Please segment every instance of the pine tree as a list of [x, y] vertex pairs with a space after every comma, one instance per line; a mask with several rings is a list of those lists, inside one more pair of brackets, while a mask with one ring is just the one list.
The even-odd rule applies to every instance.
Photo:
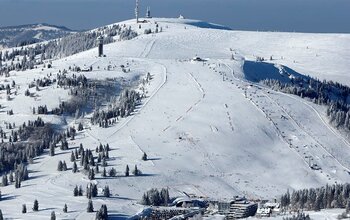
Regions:
[[89, 200], [87, 208], [87, 212], [90, 213], [94, 211], [93, 204], [92, 200]]
[[74, 160], [73, 164], [72, 171], [74, 173], [76, 173], [78, 169], [76, 162]]
[[8, 179], [6, 174], [2, 176], [2, 186], [7, 186], [8, 184]]
[[169, 196], [169, 192], [168, 189], [163, 188], [160, 193], [161, 198], [163, 202], [163, 205], [166, 206], [168, 205], [168, 201], [170, 200]]
[[109, 187], [107, 184], [104, 189], [104, 196], [108, 198], [110, 197], [110, 192]]
[[95, 172], [96, 173], [98, 174], [99, 172], [99, 165], [97, 164], [96, 163]]
[[133, 173], [133, 175], [137, 176], [141, 173], [140, 172], [137, 167], [137, 165], [135, 165], [135, 167], [132, 173]]
[[63, 161], [62, 167], [62, 171], [67, 171], [67, 166], [65, 161]]
[[13, 175], [13, 174], [12, 170], [11, 170], [9, 176], [9, 180], [11, 184], [14, 180]]
[[143, 157], [142, 155], [142, 160], [145, 161], [147, 161], [147, 155], [144, 151]]
[[75, 158], [74, 152], [72, 150], [70, 160], [71, 162], [75, 162], [76, 159]]
[[101, 175], [102, 177], [106, 177], [106, 168], [103, 168], [103, 171]]
[[50, 156], [54, 156], [55, 154], [55, 145], [53, 144], [50, 145], [49, 154]]
[[108, 164], [107, 163], [105, 158], [103, 158], [102, 161], [102, 165], [103, 167], [107, 167]]
[[21, 186], [21, 180], [19, 176], [17, 178], [17, 174], [15, 177], [15, 188], [20, 188]]
[[27, 213], [27, 211], [26, 204], [23, 204], [22, 207], [22, 212], [23, 214]]
[[90, 169], [89, 171], [89, 175], [88, 176], [89, 180], [94, 180], [95, 178], [94, 169]]
[[128, 177], [129, 175], [129, 167], [130, 166], [126, 165], [125, 176]]
[[56, 220], [56, 216], [54, 211], [52, 211], [51, 214], [51, 220]]
[[100, 209], [100, 211], [99, 209], [96, 213], [96, 220], [107, 220], [108, 218], [108, 212], [107, 207], [106, 205], [102, 205]]
[[34, 211], [38, 211], [39, 209], [39, 204], [37, 200], [34, 200], [34, 202], [32, 210]]
[[3, 217], [2, 210], [0, 208], [0, 220], [1, 220], [5, 219]]
[[75, 197], [80, 195], [79, 194], [78, 186], [76, 185], [73, 191], [73, 194]]
[[350, 199], [348, 199], [346, 203], [346, 213], [349, 213], [350, 211]]
[[150, 205], [150, 202], [147, 194], [145, 192], [143, 195], [140, 203], [143, 205]]
[[108, 172], [110, 177], [115, 177], [116, 175], [116, 170], [113, 168], [111, 168]]
[[81, 184], [79, 187], [78, 194], [79, 196], [83, 196], [83, 192]]
[[62, 171], [63, 169], [63, 165], [62, 161], [59, 161], [58, 164], [57, 169], [58, 171]]
[[67, 204], [65, 204], [63, 208], [63, 212], [66, 213], [68, 212]]

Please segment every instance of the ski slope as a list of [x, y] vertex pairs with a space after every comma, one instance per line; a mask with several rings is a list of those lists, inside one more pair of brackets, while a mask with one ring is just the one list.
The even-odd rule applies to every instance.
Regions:
[[[184, 192], [217, 199], [230, 198], [236, 195], [242, 195], [254, 199], [274, 199], [287, 190], [306, 188], [350, 181], [350, 164], [347, 159], [350, 155], [350, 142], [327, 123], [325, 108], [295, 96], [272, 91], [257, 83], [249, 81], [243, 67], [246, 60], [254, 61], [256, 56], [274, 59], [268, 62], [284, 65], [299, 73], [323, 79], [334, 80], [350, 86], [349, 64], [350, 52], [350, 34], [307, 34], [263, 32], [247, 32], [208, 28], [202, 28], [204, 22], [182, 19], [153, 18], [149, 23], [141, 25], [141, 30], [132, 20], [121, 23], [131, 26], [141, 33], [137, 38], [106, 45], [104, 49], [106, 57], [97, 58], [97, 48], [62, 59], [53, 61], [52, 69], [36, 69], [23, 72], [13, 72], [9, 78], [0, 78], [0, 83], [15, 81], [18, 86], [18, 95], [8, 102], [4, 90], [0, 94], [0, 103], [4, 108], [0, 113], [0, 126], [4, 127], [4, 121], [19, 123], [38, 117], [31, 114], [31, 107], [46, 104], [49, 108], [57, 106], [60, 101], [69, 99], [67, 90], [53, 86], [38, 92], [35, 98], [24, 96], [24, 92], [31, 81], [74, 65], [92, 67], [94, 71], [83, 74], [92, 79], [120, 78], [132, 82], [150, 72], [153, 78], [146, 87], [147, 95], [142, 104], [133, 115], [108, 128], [101, 128], [90, 124], [88, 120], [54, 116], [43, 116], [43, 120], [57, 124], [63, 128], [82, 120], [87, 128], [78, 134], [75, 140], [70, 142], [70, 147], [78, 147], [80, 143], [93, 150], [101, 143], [111, 146], [109, 166], [117, 169], [118, 175], [122, 175], [127, 164], [132, 168], [135, 164], [143, 172], [142, 176], [132, 177], [101, 178], [98, 173], [94, 181], [100, 189], [109, 184], [112, 194], [111, 198], [98, 197], [93, 199], [95, 210], [106, 204], [112, 219], [126, 219], [143, 207], [137, 203], [144, 192], [153, 187], [159, 188], [168, 187], [172, 196], [179, 196]], [[0, 205], [5, 217], [17, 219], [47, 219], [54, 210], [58, 219], [94, 219], [95, 214], [86, 213], [87, 197], [73, 197], [74, 185], [82, 185], [83, 189], [90, 181], [81, 173], [74, 174], [69, 170], [65, 172], [56, 172], [58, 160], [65, 160], [70, 169], [70, 151], [57, 151], [58, 156], [50, 157], [45, 154], [36, 159], [34, 164], [29, 165], [30, 179], [24, 182], [19, 190], [12, 185], [0, 188], [4, 198]], [[155, 28], [155, 22], [162, 28], [162, 33], [142, 35], [145, 28]], [[34, 199], [39, 199], [40, 212], [31, 212]], [[312, 170], [309, 166], [310, 161], [319, 165], [322, 170]], [[125, 73], [120, 71], [119, 65], [125, 65], [132, 71]], [[28, 214], [20, 214], [22, 204], [27, 204]], [[207, 60], [203, 62], [191, 61], [195, 55]], [[5, 115], [8, 109], [14, 109], [14, 116]], [[141, 161], [143, 152], [147, 153], [149, 160]], [[68, 213], [62, 213], [64, 203], [68, 205]], [[109, 71], [105, 69], [108, 65], [117, 67]], [[255, 74], [262, 74], [257, 67]], [[204, 27], [218, 27], [209, 25]], [[233, 53], [235, 60], [231, 59]]]

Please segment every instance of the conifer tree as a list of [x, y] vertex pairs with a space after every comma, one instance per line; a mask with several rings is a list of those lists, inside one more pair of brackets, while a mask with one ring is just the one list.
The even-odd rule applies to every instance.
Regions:
[[132, 173], [133, 173], [133, 175], [137, 176], [141, 173], [140, 172], [137, 167], [137, 165], [135, 165], [134, 169]]
[[50, 156], [54, 156], [55, 154], [55, 145], [53, 144], [50, 145], [49, 154]]
[[106, 168], [103, 168], [103, 171], [101, 175], [102, 177], [106, 177]]
[[142, 160], [145, 161], [147, 161], [147, 155], [144, 151], [143, 157], [142, 155]]
[[8, 179], [6, 174], [2, 176], [2, 186], [7, 186], [8, 184]]
[[13, 175], [13, 174], [12, 170], [11, 170], [9, 176], [9, 180], [11, 184], [14, 180]]
[[89, 180], [94, 180], [95, 178], [94, 169], [91, 168], [89, 171], [89, 175], [88, 176]]
[[88, 213], [90, 213], [94, 211], [93, 204], [92, 200], [90, 199], [88, 203], [87, 210]]
[[76, 162], [74, 160], [73, 164], [72, 171], [74, 173], [76, 173], [78, 169]]
[[98, 175], [99, 171], [99, 166], [100, 165], [96, 164], [95, 169], [95, 173], [97, 173]]
[[110, 192], [109, 187], [107, 184], [104, 189], [104, 196], [108, 198], [110, 197]]
[[72, 150], [70, 160], [71, 162], [75, 162], [76, 159], [75, 158], [74, 152]]
[[27, 211], [26, 204], [23, 204], [22, 207], [22, 212], [23, 214], [27, 213]]
[[63, 161], [62, 167], [62, 171], [67, 171], [67, 166], [65, 161]]
[[80, 195], [79, 194], [78, 186], [76, 185], [73, 191], [73, 194], [75, 197]]
[[130, 166], [126, 165], [125, 176], [128, 177], [129, 175], [129, 167]]
[[63, 208], [63, 212], [66, 213], [68, 212], [68, 208], [66, 203]]
[[34, 200], [34, 202], [32, 210], [36, 212], [37, 211], [39, 210], [39, 205], [38, 200]]
[[116, 176], [116, 172], [115, 168], [111, 168], [108, 173], [109, 173], [110, 178], [111, 177], [115, 177]]
[[58, 164], [57, 169], [58, 171], [62, 171], [63, 169], [63, 165], [62, 161], [59, 161]]
[[15, 179], [15, 188], [20, 188], [21, 186], [21, 180], [19, 176], [18, 178], [16, 174]]
[[52, 211], [51, 214], [51, 220], [56, 220], [56, 216], [54, 211]]
[[79, 196], [83, 196], [83, 192], [81, 184], [79, 187], [78, 194]]

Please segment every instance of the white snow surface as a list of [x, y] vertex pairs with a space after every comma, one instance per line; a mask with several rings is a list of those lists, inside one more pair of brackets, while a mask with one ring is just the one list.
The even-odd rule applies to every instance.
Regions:
[[[37, 92], [35, 98], [24, 96], [24, 92], [31, 81], [73, 66], [93, 66], [94, 71], [85, 73], [86, 77], [100, 79], [120, 77], [132, 81], [138, 76], [143, 77], [149, 71], [154, 78], [146, 87], [148, 94], [142, 105], [132, 116], [118, 121], [117, 125], [107, 128], [91, 125], [85, 120], [87, 129], [78, 133], [76, 140], [70, 142], [70, 147], [78, 147], [80, 143], [93, 150], [100, 144], [109, 144], [112, 149], [108, 168], [115, 167], [121, 176], [127, 164], [132, 168], [137, 165], [144, 175], [136, 177], [101, 178], [99, 173], [94, 181], [100, 189], [109, 184], [112, 194], [111, 198], [98, 197], [93, 199], [95, 210], [106, 204], [112, 219], [125, 219], [142, 209], [138, 202], [145, 191], [151, 188], [169, 187], [171, 196], [178, 196], [184, 192], [217, 199], [230, 198], [236, 195], [243, 195], [252, 199], [274, 199], [287, 190], [306, 188], [350, 181], [350, 145], [348, 140], [328, 124], [325, 114], [325, 107], [316, 105], [304, 99], [294, 96], [272, 91], [253, 82], [248, 82], [243, 70], [244, 60], [255, 60], [255, 55], [269, 59], [273, 55], [272, 64], [284, 65], [299, 73], [323, 79], [334, 80], [350, 86], [349, 62], [350, 56], [350, 34], [314, 34], [236, 31], [197, 27], [192, 20], [153, 18], [139, 30], [133, 20], [122, 22], [142, 32], [150, 26], [154, 31], [156, 21], [162, 29], [162, 33], [141, 35], [134, 39], [105, 45], [105, 58], [97, 58], [97, 48], [59, 60], [53, 61], [53, 69], [40, 68], [23, 72], [11, 72], [10, 78], [0, 78], [0, 83], [11, 83], [12, 79], [16, 81], [18, 93], [11, 101], [7, 101], [5, 91], [0, 91], [0, 104], [4, 107], [0, 113], [0, 127], [5, 128], [4, 121], [14, 122], [18, 125], [37, 116], [32, 114], [32, 107], [45, 104], [50, 108], [58, 106], [59, 101], [70, 99], [67, 90], [53, 86]], [[35, 159], [35, 164], [29, 165], [30, 179], [22, 183], [22, 187], [17, 189], [12, 185], [0, 188], [4, 199], [0, 202], [0, 206], [5, 218], [22, 219], [47, 219], [54, 210], [58, 219], [94, 219], [96, 213], [86, 213], [87, 197], [73, 197], [74, 185], [82, 185], [84, 190], [89, 180], [81, 173], [74, 174], [69, 170], [65, 172], [56, 171], [58, 160], [65, 160], [71, 168], [70, 151], [58, 151], [58, 155], [51, 157], [45, 154]], [[42, 116], [45, 121], [63, 126], [76, 124], [75, 119], [56, 116]], [[111, 71], [103, 70], [109, 65], [118, 66], [127, 64], [132, 72], [124, 73], [118, 68]], [[306, 156], [310, 156], [323, 170], [310, 170]], [[39, 199], [40, 212], [31, 212], [34, 199]], [[204, 58], [206, 62], [190, 61], [195, 55]], [[21, 214], [21, 204], [27, 204], [28, 214]], [[143, 152], [148, 153], [149, 161], [141, 161]], [[5, 115], [8, 109], [14, 109], [14, 116]], [[68, 206], [68, 213], [62, 213], [65, 202]], [[232, 52], [236, 60], [230, 60]]]

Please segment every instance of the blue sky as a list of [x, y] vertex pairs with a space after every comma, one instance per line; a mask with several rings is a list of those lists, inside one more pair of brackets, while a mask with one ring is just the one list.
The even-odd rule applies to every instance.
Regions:
[[[152, 10], [152, 15], [158, 17], [177, 17], [181, 14], [188, 18], [199, 19], [225, 25], [234, 29], [247, 30], [285, 31], [308, 32], [343, 32], [350, 33], [350, 0], [140, 0], [141, 4], [140, 12], [144, 16], [147, 6], [151, 6]], [[88, 29], [123, 20], [133, 18], [135, 0], [0, 0], [0, 26], [5, 26], [43, 22], [58, 25], [63, 25], [73, 29]]]

